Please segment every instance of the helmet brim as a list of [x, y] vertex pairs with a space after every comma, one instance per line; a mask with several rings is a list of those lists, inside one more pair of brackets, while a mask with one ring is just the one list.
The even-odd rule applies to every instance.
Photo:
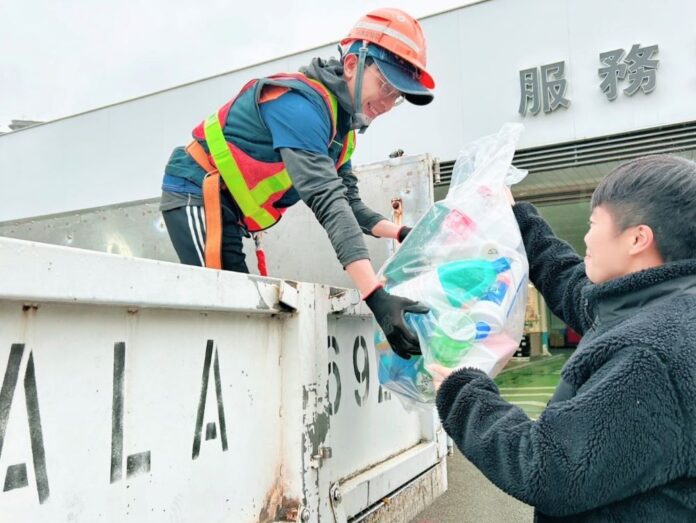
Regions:
[[415, 77], [413, 71], [377, 57], [372, 56], [374, 62], [385, 79], [392, 86], [402, 94], [406, 100], [415, 105], [426, 105], [432, 102], [434, 98], [433, 93], [422, 84], [420, 79]]

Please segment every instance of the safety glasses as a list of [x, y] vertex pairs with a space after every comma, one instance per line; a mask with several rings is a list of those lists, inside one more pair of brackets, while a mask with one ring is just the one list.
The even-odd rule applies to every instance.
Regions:
[[393, 106], [396, 106], [404, 102], [404, 98], [400, 91], [396, 90], [392, 85], [388, 83], [379, 70], [377, 66], [373, 64], [369, 69], [375, 71], [375, 74], [380, 83], [379, 92], [382, 97], [391, 99], [393, 102]]

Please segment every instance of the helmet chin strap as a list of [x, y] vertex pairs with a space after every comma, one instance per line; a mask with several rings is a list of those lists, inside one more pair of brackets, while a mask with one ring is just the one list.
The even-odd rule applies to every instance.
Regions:
[[364, 74], [367, 51], [367, 41], [363, 40], [362, 46], [360, 47], [358, 55], [358, 63], [356, 72], [356, 76], [354, 100], [354, 113], [352, 117], [351, 126], [352, 129], [358, 129], [360, 134], [364, 133], [371, 122], [371, 120], [366, 114], [362, 112], [361, 95], [363, 78]]

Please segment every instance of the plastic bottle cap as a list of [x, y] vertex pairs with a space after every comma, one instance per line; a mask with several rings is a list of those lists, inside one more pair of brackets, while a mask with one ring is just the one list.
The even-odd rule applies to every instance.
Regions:
[[493, 261], [493, 265], [496, 271], [499, 273], [509, 270], [511, 267], [510, 262], [507, 258], [503, 257], [499, 257], [501, 258], [498, 258]]
[[476, 323], [476, 341], [480, 341], [488, 337], [491, 330], [490, 325], [484, 322], [480, 321]]
[[499, 332], [503, 326], [505, 317], [503, 311], [500, 306], [490, 301], [480, 300], [474, 304], [470, 311], [471, 316], [477, 321], [484, 322], [490, 326], [493, 332]]

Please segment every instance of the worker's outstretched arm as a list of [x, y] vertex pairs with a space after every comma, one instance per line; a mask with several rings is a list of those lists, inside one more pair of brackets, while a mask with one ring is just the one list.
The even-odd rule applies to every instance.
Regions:
[[326, 231], [339, 260], [361, 293], [395, 352], [403, 357], [420, 353], [418, 340], [405, 324], [404, 312], [419, 313], [427, 312], [427, 308], [405, 298], [389, 295], [381, 286], [369, 260], [369, 254], [364, 242], [361, 229], [346, 197], [346, 188], [341, 181], [329, 156], [302, 150], [282, 148], [280, 152], [287, 171], [301, 199], [307, 204]]
[[405, 313], [423, 314], [428, 312], [428, 308], [412, 300], [392, 295], [386, 292], [378, 281], [369, 260], [360, 260], [347, 265], [346, 270], [360, 291], [366, 303], [373, 313], [394, 352], [403, 358], [408, 359], [413, 355], [420, 355], [421, 352], [417, 336], [409, 329], [405, 321]]

